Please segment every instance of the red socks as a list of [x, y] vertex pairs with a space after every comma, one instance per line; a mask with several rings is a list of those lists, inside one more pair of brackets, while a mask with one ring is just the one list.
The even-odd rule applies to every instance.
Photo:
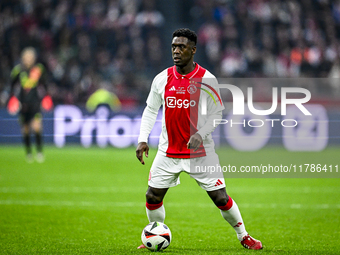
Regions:
[[228, 201], [226, 205], [222, 206], [218, 206], [219, 209], [225, 211], [229, 210], [233, 205], [233, 201], [231, 197], [228, 195], [229, 200]]
[[155, 204], [148, 204], [150, 203], [146, 202], [146, 208], [150, 210], [155, 210], [159, 208], [163, 205], [163, 200], [161, 203]]

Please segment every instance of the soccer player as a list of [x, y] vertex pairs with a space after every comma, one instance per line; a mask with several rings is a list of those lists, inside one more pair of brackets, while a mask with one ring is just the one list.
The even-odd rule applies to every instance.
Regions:
[[[193, 61], [196, 50], [197, 36], [195, 32], [188, 29], [177, 29], [173, 34], [171, 47], [174, 66], [166, 69], [157, 75], [153, 80], [147, 101], [147, 105], [143, 113], [136, 152], [137, 157], [144, 166], [143, 153], [148, 157], [149, 148], [147, 143], [148, 137], [154, 125], [160, 106], [163, 105], [162, 129], [159, 141], [158, 151], [150, 170], [146, 200], [146, 212], [149, 221], [165, 222], [165, 209], [163, 203], [163, 199], [169, 188], [179, 184], [179, 176], [181, 172], [185, 172], [195, 179], [199, 186], [206, 190], [208, 195], [220, 210], [223, 217], [233, 228], [236, 232], [238, 239], [245, 248], [256, 250], [263, 248], [261, 242], [251, 237], [247, 232], [238, 207], [235, 201], [226, 194], [225, 183], [222, 172], [212, 175], [207, 172], [195, 172], [193, 166], [210, 166], [219, 164], [219, 160], [214, 148], [214, 144], [211, 134], [214, 129], [214, 120], [222, 118], [223, 103], [215, 104], [219, 97], [217, 90], [213, 86], [217, 84], [217, 80], [210, 72]], [[202, 108], [202, 97], [208, 87], [212, 95], [214, 91], [216, 99], [206, 96], [207, 115], [199, 115]], [[204, 88], [202, 81], [211, 81]], [[139, 248], [146, 248], [142, 244]]]
[[[11, 73], [11, 86], [10, 99], [8, 103], [8, 109], [11, 114], [14, 114], [20, 110], [19, 119], [21, 126], [24, 145], [26, 149], [26, 159], [29, 163], [33, 162], [33, 159], [31, 147], [30, 134], [31, 128], [35, 134], [36, 148], [37, 149], [36, 160], [40, 163], [44, 161], [44, 156], [42, 152], [42, 116], [40, 108], [41, 106], [41, 98], [38, 92], [38, 85], [41, 84], [45, 87], [45, 91], [47, 95], [46, 77], [46, 73], [43, 65], [36, 62], [37, 55], [35, 49], [31, 47], [27, 47], [22, 51], [21, 58], [21, 63], [14, 67]], [[51, 108], [52, 100], [48, 95], [44, 97], [44, 104], [47, 104], [47, 110]], [[18, 96], [18, 100], [14, 95], [14, 88], [17, 83], [20, 83], [20, 90]]]

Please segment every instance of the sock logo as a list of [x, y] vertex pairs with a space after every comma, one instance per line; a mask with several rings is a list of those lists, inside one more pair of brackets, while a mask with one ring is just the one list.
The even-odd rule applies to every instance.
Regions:
[[239, 222], [234, 226], [232, 227], [240, 227], [242, 224], [243, 223]]

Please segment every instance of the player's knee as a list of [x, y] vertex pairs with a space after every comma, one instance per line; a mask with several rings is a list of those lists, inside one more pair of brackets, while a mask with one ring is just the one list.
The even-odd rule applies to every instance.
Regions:
[[224, 188], [222, 189], [208, 192], [209, 195], [212, 200], [217, 207], [224, 206], [228, 203], [229, 199], [229, 197], [226, 192]]
[[153, 192], [151, 191], [153, 190], [148, 189], [148, 191], [146, 193], [146, 201], [150, 204], [157, 204], [161, 203], [163, 198], [159, 196], [158, 196]]
[[24, 135], [29, 134], [29, 130], [30, 132], [29, 126], [25, 125], [22, 127], [22, 132]]
[[214, 200], [215, 205], [219, 207], [220, 206], [224, 206], [228, 203], [229, 199], [230, 199], [228, 195], [223, 193], [221, 193], [217, 195]]
[[33, 129], [35, 133], [40, 133], [41, 131], [41, 124], [39, 122], [35, 122], [33, 123], [32, 124], [32, 129]]
[[228, 202], [228, 198], [224, 197], [219, 197], [221, 198], [218, 198], [214, 201], [216, 206], [223, 206], [227, 204]]

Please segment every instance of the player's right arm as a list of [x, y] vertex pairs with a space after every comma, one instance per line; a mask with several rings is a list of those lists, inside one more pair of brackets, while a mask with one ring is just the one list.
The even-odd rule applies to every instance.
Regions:
[[136, 156], [140, 162], [144, 165], [145, 163], [143, 159], [143, 155], [144, 151], [147, 158], [149, 149], [147, 142], [148, 142], [148, 138], [157, 118], [159, 108], [162, 104], [162, 97], [157, 88], [159, 81], [159, 76], [156, 76], [153, 81], [149, 95], [147, 101], [147, 105], [144, 111], [142, 116], [140, 130], [140, 134], [138, 140], [138, 144], [136, 150]]
[[19, 101], [15, 95], [14, 94], [14, 87], [17, 82], [19, 79], [19, 75], [21, 71], [21, 69], [20, 65], [17, 65], [12, 69], [10, 77], [11, 79], [10, 89], [10, 93], [9, 98], [7, 104], [7, 111], [12, 115], [14, 115], [18, 113], [21, 107], [21, 105]]

